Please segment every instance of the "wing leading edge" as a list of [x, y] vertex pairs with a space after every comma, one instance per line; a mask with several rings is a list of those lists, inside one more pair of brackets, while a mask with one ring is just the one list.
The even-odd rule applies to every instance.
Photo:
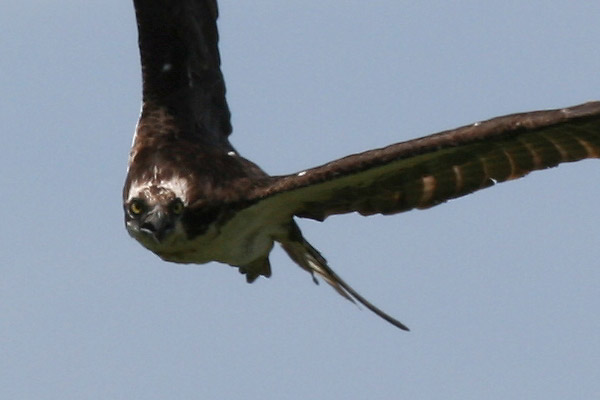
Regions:
[[432, 135], [345, 157], [299, 173], [277, 177], [270, 185], [257, 188], [252, 196], [263, 199], [264, 207], [276, 207], [280, 212], [321, 221], [330, 215], [357, 212], [363, 215], [398, 213], [416, 208], [428, 208], [441, 203], [508, 180], [519, 178], [533, 171], [553, 167], [564, 162], [571, 162], [589, 158], [600, 158], [600, 102], [591, 102], [562, 109], [514, 114], [496, 118]]

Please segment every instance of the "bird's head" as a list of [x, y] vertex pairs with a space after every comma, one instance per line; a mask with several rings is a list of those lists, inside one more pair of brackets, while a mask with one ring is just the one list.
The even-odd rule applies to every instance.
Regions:
[[152, 185], [135, 190], [132, 194], [124, 203], [125, 219], [126, 227], [130, 235], [150, 250], [155, 250], [183, 234], [183, 229], [181, 223], [181, 218], [185, 210], [184, 200], [171, 189], [155, 185]]

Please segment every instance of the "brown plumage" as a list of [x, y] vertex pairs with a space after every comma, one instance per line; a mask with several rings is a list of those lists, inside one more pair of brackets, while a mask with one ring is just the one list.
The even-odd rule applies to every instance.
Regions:
[[324, 258], [303, 237], [293, 218], [300, 217], [324, 220], [328, 215], [357, 212], [363, 215], [397, 213], [415, 208], [427, 208], [500, 182], [521, 177], [532, 171], [556, 166], [560, 163], [600, 157], [600, 101], [569, 108], [509, 115], [347, 157], [291, 175], [269, 176], [253, 163], [239, 156], [227, 139], [232, 130], [219, 58], [216, 2], [208, 0], [134, 0], [138, 25], [143, 81], [143, 106], [130, 156], [128, 172], [123, 193], [126, 225], [130, 234], [146, 247], [168, 261], [183, 263], [202, 263], [217, 261], [238, 267], [250, 283], [260, 276], [270, 276], [269, 254], [274, 242], [279, 242], [295, 263], [309, 272], [320, 276], [346, 298], [357, 301], [399, 328], [407, 329], [403, 324], [375, 307], [344, 282], [327, 264]]

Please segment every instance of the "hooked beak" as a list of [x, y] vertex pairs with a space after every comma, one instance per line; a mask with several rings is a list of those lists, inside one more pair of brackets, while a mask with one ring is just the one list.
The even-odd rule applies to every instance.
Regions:
[[145, 234], [151, 237], [156, 241], [160, 243], [174, 228], [174, 224], [168, 214], [159, 210], [148, 212], [147, 216], [143, 220], [140, 226], [140, 231]]

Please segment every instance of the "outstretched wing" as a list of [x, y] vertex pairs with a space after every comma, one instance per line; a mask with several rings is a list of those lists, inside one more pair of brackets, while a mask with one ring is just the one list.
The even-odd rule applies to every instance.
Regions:
[[[181, 0], [177, 1], [155, 0], [134, 0], [138, 28], [143, 80], [143, 105], [139, 128], [145, 123], [155, 126], [171, 127], [177, 130], [179, 138], [183, 137], [212, 146], [231, 149], [227, 137], [231, 133], [230, 114], [225, 97], [225, 86], [220, 67], [220, 60], [216, 22], [218, 12], [216, 0]], [[138, 129], [138, 135], [145, 133], [144, 129]]]
[[415, 208], [427, 208], [507, 180], [519, 178], [533, 171], [556, 166], [560, 163], [600, 157], [600, 102], [592, 102], [569, 108], [509, 115], [382, 148], [353, 155], [296, 174], [277, 177], [270, 185], [255, 189], [253, 197], [262, 200], [258, 204], [277, 213], [283, 213], [320, 220], [330, 215], [357, 211], [363, 215], [397, 213]]

